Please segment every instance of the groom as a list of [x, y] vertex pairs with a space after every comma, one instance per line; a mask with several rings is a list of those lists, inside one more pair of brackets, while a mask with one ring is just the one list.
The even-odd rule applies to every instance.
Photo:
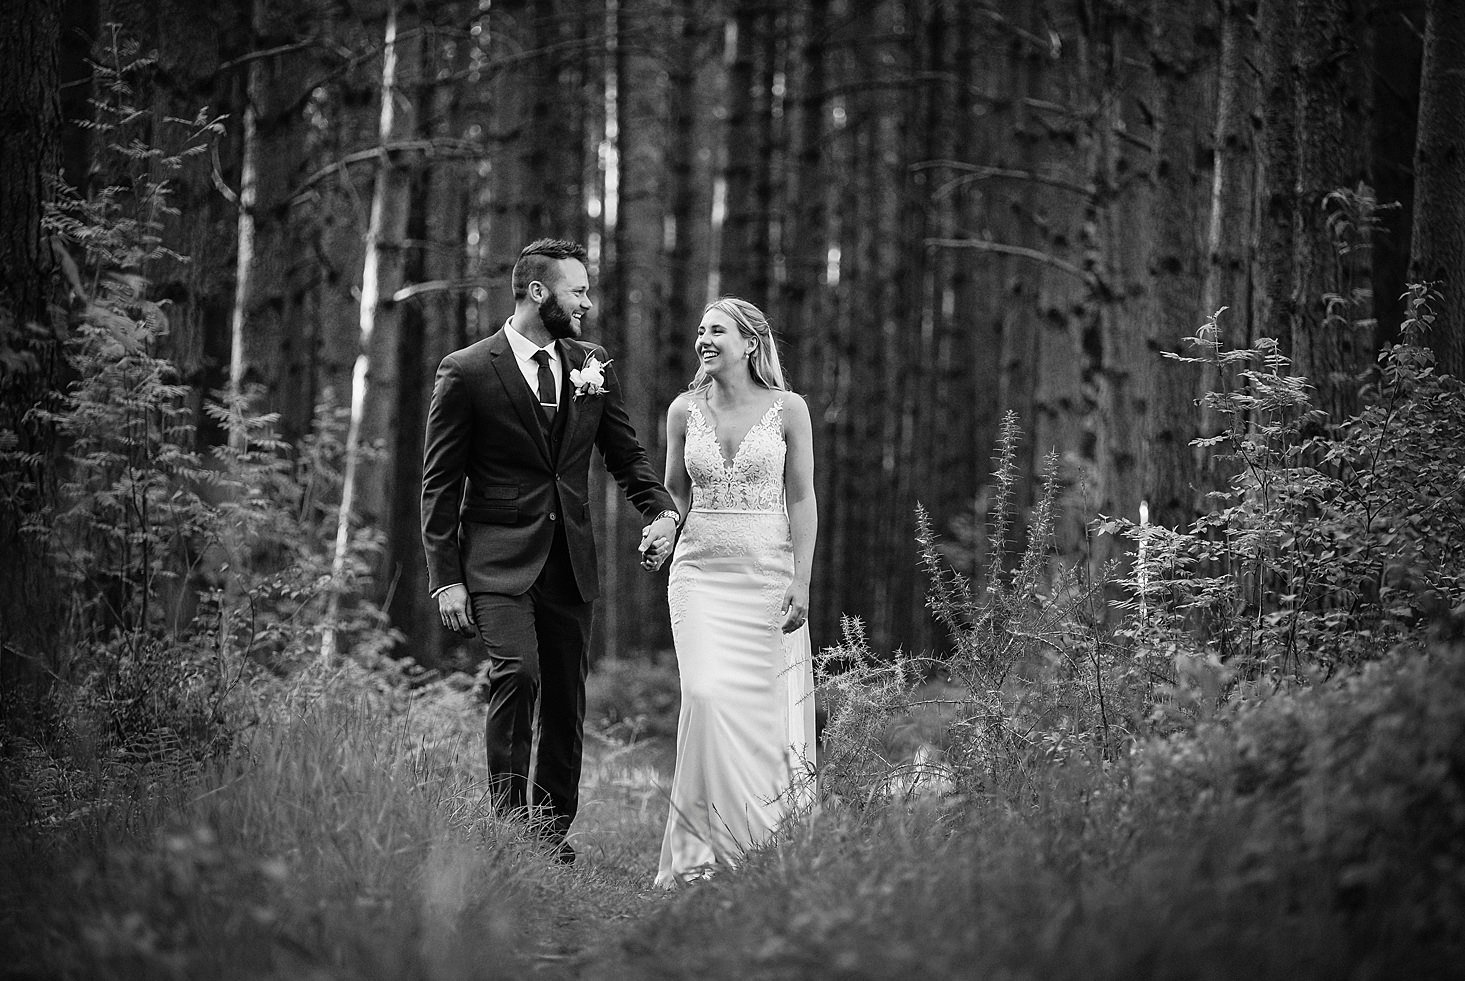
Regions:
[[[429, 580], [444, 626], [468, 636], [476, 632], [488, 658], [486, 745], [491, 794], [500, 813], [529, 813], [561, 863], [573, 863], [576, 853], [565, 839], [576, 813], [581, 766], [588, 642], [598, 582], [587, 483], [592, 446], [631, 502], [648, 520], [640, 547], [653, 565], [679, 524], [674, 502], [655, 475], [624, 408], [618, 382], [603, 348], [580, 340], [582, 319], [592, 307], [582, 245], [543, 238], [524, 248], [511, 273], [515, 312], [494, 335], [445, 357], [438, 370], [426, 426], [421, 512]], [[533, 774], [529, 766], [537, 726], [538, 744]]]

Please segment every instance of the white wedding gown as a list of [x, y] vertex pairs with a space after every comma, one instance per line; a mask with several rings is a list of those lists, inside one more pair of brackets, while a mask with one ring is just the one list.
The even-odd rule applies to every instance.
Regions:
[[782, 634], [780, 607], [795, 568], [783, 492], [785, 448], [781, 400], [776, 401], [743, 438], [732, 461], [725, 461], [714, 430], [694, 401], [689, 412], [683, 457], [692, 482], [692, 505], [672, 559], [668, 592], [681, 692], [675, 771], [656, 884], [666, 887], [736, 864], [743, 851], [765, 841], [790, 813], [808, 808], [813, 802], [814, 711], [812, 659], [807, 626]]

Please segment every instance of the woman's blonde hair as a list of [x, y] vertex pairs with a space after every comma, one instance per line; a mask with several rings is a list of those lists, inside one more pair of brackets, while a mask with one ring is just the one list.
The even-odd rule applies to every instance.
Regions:
[[[753, 380], [764, 387], [775, 390], [786, 390], [775, 338], [766, 316], [753, 304], [740, 298], [728, 296], [712, 301], [704, 308], [703, 315], [714, 310], [724, 313], [736, 324], [742, 336], [754, 340], [756, 345], [749, 358], [749, 367]], [[702, 392], [711, 386], [711, 380], [704, 367], [700, 365], [689, 386], [689, 391]]]

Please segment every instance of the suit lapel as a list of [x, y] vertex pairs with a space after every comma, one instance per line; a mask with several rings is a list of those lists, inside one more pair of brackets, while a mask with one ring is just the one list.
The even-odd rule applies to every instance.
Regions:
[[490, 339], [490, 353], [493, 366], [510, 402], [523, 424], [539, 447], [546, 460], [550, 460], [550, 449], [545, 437], [540, 420], [538, 407], [532, 397], [507, 338], [502, 329]]

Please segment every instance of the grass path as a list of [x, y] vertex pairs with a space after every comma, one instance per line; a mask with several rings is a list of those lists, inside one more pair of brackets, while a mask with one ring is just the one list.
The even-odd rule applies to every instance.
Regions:
[[673, 740], [664, 736], [623, 747], [587, 734], [585, 773], [582, 783], [582, 805], [571, 838], [580, 855], [574, 867], [547, 866], [539, 890], [544, 931], [527, 945], [525, 953], [538, 979], [576, 981], [593, 972], [600, 949], [611, 943], [638, 918], [653, 914], [671, 900], [671, 895], [653, 885], [666, 809], [665, 787], [669, 786], [674, 752]]

